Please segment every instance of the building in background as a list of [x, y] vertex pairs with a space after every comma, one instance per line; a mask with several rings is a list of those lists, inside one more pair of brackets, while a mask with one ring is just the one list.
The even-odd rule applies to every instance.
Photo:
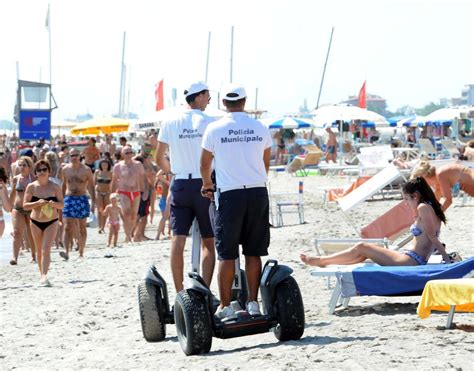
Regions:
[[[366, 101], [368, 110], [375, 112], [383, 116], [387, 116], [387, 108], [386, 99], [374, 94], [367, 94]], [[350, 96], [346, 101], [340, 102], [343, 103], [350, 104], [358, 107], [358, 96]]]
[[474, 84], [466, 84], [463, 89], [462, 91], [461, 98], [462, 105], [474, 105]]

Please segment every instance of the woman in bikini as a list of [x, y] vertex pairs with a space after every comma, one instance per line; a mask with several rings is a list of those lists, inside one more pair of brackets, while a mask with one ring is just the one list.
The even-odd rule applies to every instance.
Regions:
[[5, 227], [4, 217], [3, 214], [3, 210], [8, 211], [6, 212], [11, 212], [12, 209], [8, 194], [7, 187], [8, 176], [4, 167], [0, 165], [0, 240], [3, 235]]
[[[45, 158], [49, 163], [51, 170], [49, 177], [49, 180], [58, 185], [62, 188], [63, 184], [63, 180], [62, 169], [60, 161], [58, 155], [52, 151], [48, 151], [45, 156]], [[62, 212], [60, 209], [58, 212], [59, 222], [56, 235], [55, 242], [56, 248], [63, 247], [63, 242], [62, 244], [64, 230], [62, 218]]]
[[35, 247], [32, 238], [30, 227], [30, 211], [23, 208], [23, 202], [25, 190], [28, 185], [36, 179], [32, 173], [33, 167], [33, 163], [30, 157], [26, 156], [21, 156], [16, 165], [20, 172], [19, 174], [13, 177], [12, 188], [10, 195], [10, 201], [13, 205], [12, 215], [13, 229], [13, 257], [10, 261], [10, 265], [17, 265], [18, 257], [23, 240], [26, 231], [27, 242], [30, 248], [32, 259], [32, 263], [36, 261]]
[[102, 212], [110, 202], [110, 184], [112, 180], [112, 176], [111, 165], [109, 161], [104, 159], [99, 162], [99, 166], [94, 175], [96, 198], [97, 213], [99, 225], [99, 233], [104, 233], [104, 230], [106, 222], [106, 218]]
[[428, 183], [422, 177], [418, 177], [407, 182], [403, 188], [403, 196], [406, 203], [412, 208], [416, 218], [415, 223], [411, 226], [410, 230], [414, 237], [414, 242], [412, 247], [403, 251], [396, 251], [388, 249], [369, 243], [359, 243], [352, 247], [344, 251], [322, 257], [311, 257], [305, 254], [300, 254], [300, 259], [306, 264], [315, 266], [324, 267], [331, 264], [354, 264], [362, 262], [368, 258], [380, 265], [387, 266], [409, 266], [422, 265], [426, 264], [431, 254], [437, 249], [446, 263], [450, 263], [451, 259], [448, 255], [444, 246], [439, 240], [439, 235], [441, 222], [446, 223], [446, 219], [441, 207]]
[[40, 160], [35, 164], [34, 171], [38, 179], [27, 186], [25, 193], [23, 208], [26, 210], [31, 210], [31, 229], [37, 253], [40, 276], [40, 284], [44, 286], [50, 286], [47, 275], [51, 259], [50, 256], [51, 246], [56, 236], [59, 222], [58, 211], [63, 209], [63, 195], [61, 187], [49, 179], [51, 169], [48, 161], [44, 160]]
[[452, 193], [453, 189], [462, 190], [471, 196], [474, 196], [474, 169], [469, 168], [460, 163], [452, 163], [442, 166], [438, 169], [433, 166], [427, 161], [421, 161], [417, 167], [412, 172], [411, 177], [415, 177], [422, 176], [434, 189], [437, 199], [441, 201], [441, 206], [443, 211], [446, 211], [448, 207], [452, 204]]

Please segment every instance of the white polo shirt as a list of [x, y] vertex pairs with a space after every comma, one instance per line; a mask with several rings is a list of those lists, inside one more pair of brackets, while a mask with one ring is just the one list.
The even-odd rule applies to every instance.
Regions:
[[208, 126], [203, 138], [202, 147], [214, 155], [214, 164], [216, 175], [217, 187], [221, 189], [229, 189], [235, 187], [263, 184], [267, 181], [267, 175], [263, 158], [264, 150], [272, 146], [272, 139], [268, 128], [258, 121], [250, 117], [245, 112], [229, 113], [221, 119]]
[[177, 175], [177, 177], [182, 176], [186, 177], [188, 174], [192, 174], [194, 178], [200, 178], [200, 159], [202, 150], [201, 145], [204, 133], [207, 127], [214, 119], [197, 109], [189, 109], [180, 113], [174, 118], [167, 121], [163, 122], [158, 135], [158, 141], [168, 144], [169, 150], [171, 168], [171, 172]]

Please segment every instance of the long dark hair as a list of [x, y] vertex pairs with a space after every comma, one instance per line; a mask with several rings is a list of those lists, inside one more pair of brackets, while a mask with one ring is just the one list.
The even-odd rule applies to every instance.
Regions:
[[434, 192], [424, 178], [420, 176], [410, 179], [410, 180], [404, 184], [403, 189], [403, 193], [410, 195], [417, 193], [420, 195], [420, 203], [426, 203], [432, 206], [433, 209], [438, 218], [444, 223], [446, 223], [446, 217], [442, 209], [440, 204], [436, 198]]

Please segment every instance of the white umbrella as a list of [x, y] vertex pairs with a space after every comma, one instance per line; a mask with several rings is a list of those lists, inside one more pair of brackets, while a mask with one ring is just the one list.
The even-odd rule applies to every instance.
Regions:
[[464, 107], [455, 107], [443, 108], [435, 111], [426, 116], [425, 119], [426, 122], [434, 122], [441, 121], [439, 122], [447, 121], [451, 121], [457, 118], [461, 118], [461, 114], [465, 113], [466, 115], [470, 111], [474, 111], [474, 107], [462, 106]]
[[335, 121], [347, 121], [358, 120], [374, 122], [376, 126], [381, 126], [388, 125], [387, 119], [375, 112], [347, 104], [335, 104], [331, 105], [323, 106], [311, 112], [312, 115], [317, 127], [322, 127], [326, 124], [331, 124]]

